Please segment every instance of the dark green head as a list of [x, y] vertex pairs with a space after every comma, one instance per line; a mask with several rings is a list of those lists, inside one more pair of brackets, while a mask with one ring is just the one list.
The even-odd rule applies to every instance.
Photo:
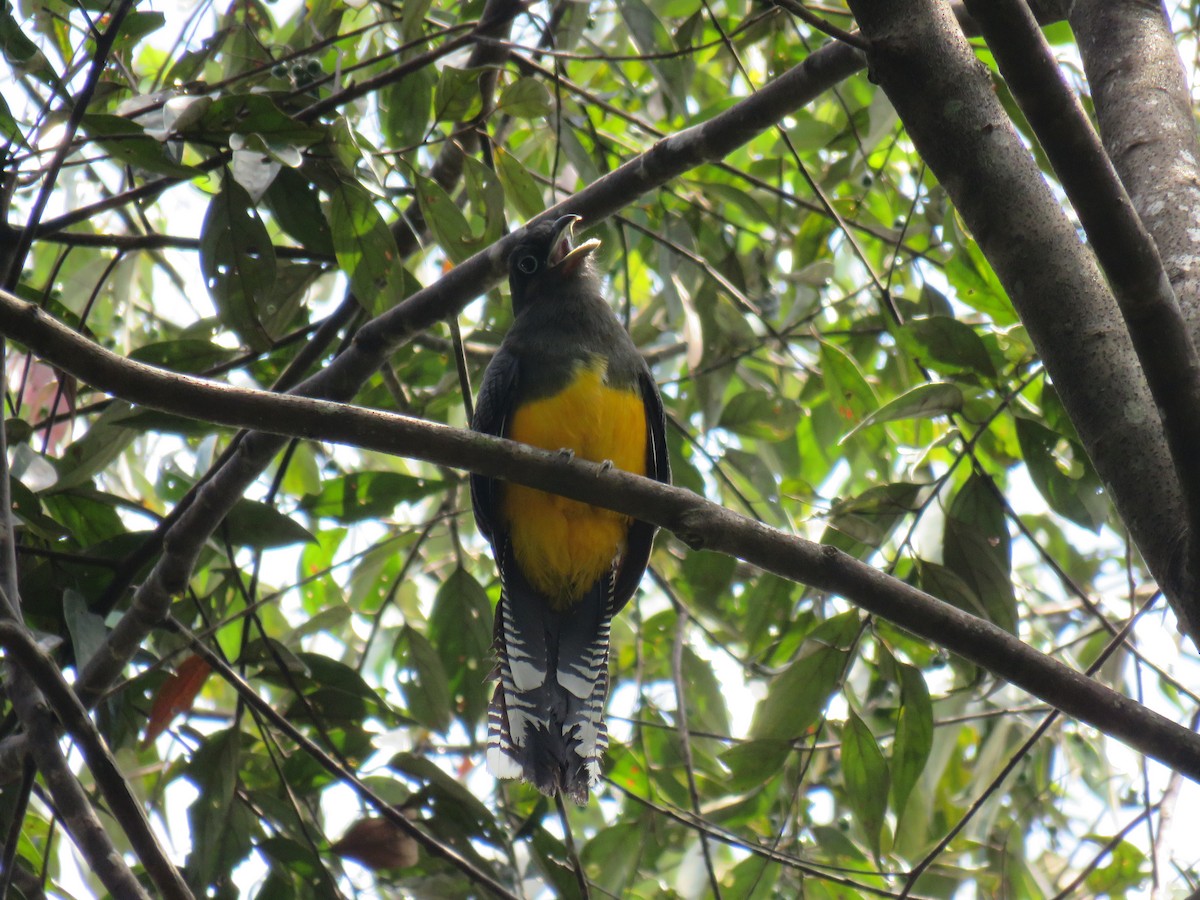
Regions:
[[575, 215], [566, 215], [552, 222], [544, 222], [530, 228], [523, 239], [509, 257], [509, 274], [514, 314], [518, 315], [535, 301], [550, 300], [593, 283], [597, 279], [590, 263], [590, 255], [601, 243], [593, 237], [575, 247], [572, 238], [573, 225], [582, 217]]

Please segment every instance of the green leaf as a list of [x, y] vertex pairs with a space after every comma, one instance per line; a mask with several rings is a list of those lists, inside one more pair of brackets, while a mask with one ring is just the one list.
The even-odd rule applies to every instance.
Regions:
[[452, 702], [448, 678], [437, 651], [425, 636], [406, 624], [401, 630], [395, 645], [394, 654], [398, 662], [408, 673], [406, 680], [402, 680], [400, 685], [406, 698], [409, 712], [418, 722], [436, 732], [445, 732], [451, 724]]
[[364, 471], [352, 473], [323, 483], [320, 494], [305, 496], [300, 507], [315, 517], [332, 518], [344, 524], [390, 516], [399, 504], [416, 501], [444, 489], [444, 483], [435, 479], [428, 479], [387, 471]]
[[910, 665], [901, 663], [897, 666], [900, 676], [901, 697], [892, 752], [892, 780], [891, 784], [893, 808], [899, 821], [912, 790], [923, 772], [932, 748], [933, 738], [933, 710], [925, 680], [920, 670]]
[[928, 485], [901, 482], [872, 486], [856, 497], [836, 501], [830, 512], [829, 523], [821, 539], [822, 543], [833, 545], [860, 559], [864, 559], [883, 546], [899, 523], [907, 516], [920, 510], [930, 490]]
[[738, 434], [770, 441], [781, 441], [794, 432], [800, 411], [796, 404], [784, 397], [757, 390], [746, 390], [734, 395], [722, 411], [718, 426]]
[[542, 190], [522, 163], [502, 147], [497, 147], [494, 153], [497, 174], [503, 186], [506, 198], [523, 218], [530, 219], [542, 212], [545, 206]]
[[395, 239], [375, 206], [371, 195], [356, 183], [339, 180], [330, 190], [329, 219], [333, 245], [339, 265], [349, 278], [352, 289], [360, 304], [369, 309], [373, 308], [376, 299], [387, 286], [399, 257]]
[[992, 379], [997, 375], [993, 361], [983, 341], [974, 329], [954, 318], [942, 316], [913, 319], [903, 327], [901, 342], [907, 344], [914, 356], [921, 359], [934, 368], [944, 372], [969, 371]]
[[[388, 142], [393, 148], [400, 149], [418, 145], [423, 141], [431, 125], [434, 91], [439, 78], [436, 70], [430, 66], [421, 68], [408, 75], [399, 82], [384, 89], [380, 94], [380, 102], [386, 112], [384, 120]], [[405, 3], [405, 15], [410, 4]]]
[[278, 225], [301, 246], [312, 252], [332, 257], [335, 252], [329, 224], [322, 212], [318, 193], [309, 181], [294, 169], [284, 167], [280, 170], [264, 195], [263, 199]]
[[983, 477], [972, 476], [959, 491], [951, 505], [945, 524], [943, 539], [943, 563], [968, 585], [982, 604], [991, 622], [1015, 634], [1017, 619], [1016, 599], [1012, 584], [1010, 539], [1003, 508]]
[[862, 419], [879, 405], [875, 394], [862, 374], [856, 361], [840, 347], [824, 342], [820, 346], [821, 373], [831, 405], [839, 417], [848, 422]]
[[757, 705], [750, 729], [750, 736], [755, 739], [772, 738], [791, 739], [803, 736], [816, 721], [840, 683], [850, 654], [841, 647], [857, 632], [858, 614], [852, 611], [823, 622], [806, 641], [803, 654], [770, 683], [767, 697]]
[[434, 93], [435, 120], [455, 123], [467, 120], [477, 115], [482, 107], [479, 79], [483, 69], [462, 69], [451, 66], [445, 66], [441, 69]]
[[523, 77], [507, 86], [502, 92], [497, 107], [506, 114], [522, 118], [537, 118], [547, 116], [552, 108], [552, 99], [548, 90], [541, 80], [530, 77]]
[[81, 671], [107, 637], [107, 630], [103, 618], [88, 610], [86, 598], [77, 590], [68, 589], [63, 592], [63, 616], [71, 637], [77, 671]]
[[[1077, 443], [1061, 436], [1038, 422], [1019, 415], [1016, 419], [1016, 432], [1022, 455], [1032, 480], [1053, 511], [1096, 533], [1108, 520], [1108, 506], [1100, 480], [1083, 450]], [[1064, 469], [1061, 460], [1060, 445], [1069, 456], [1069, 463], [1076, 471], [1070, 475]]]
[[225, 142], [234, 134], [248, 135], [257, 134], [270, 143], [298, 147], [310, 146], [319, 142], [326, 136], [326, 129], [297, 121], [280, 109], [271, 98], [259, 93], [247, 94], [230, 94], [215, 100], [200, 117], [180, 131], [181, 135], [189, 139]]
[[124, 51], [131, 50], [141, 38], [165, 26], [166, 18], [162, 12], [142, 11], [133, 10], [128, 13], [122, 23], [114, 46]]
[[841, 756], [843, 779], [848, 801], [859, 827], [866, 837], [876, 857], [880, 855], [880, 843], [889, 789], [889, 773], [886, 761], [867, 725], [851, 709], [842, 733]]
[[720, 754], [720, 760], [731, 770], [726, 786], [729, 791], [738, 793], [763, 786], [767, 779], [780, 772], [792, 748], [790, 741], [781, 739], [749, 740], [732, 746]]
[[480, 722], [487, 707], [490, 692], [486, 676], [492, 665], [492, 609], [485, 590], [467, 570], [458, 566], [440, 586], [430, 616], [428, 640], [436, 649], [447, 677], [448, 692], [454, 708], [470, 732]]
[[168, 153], [167, 145], [147, 135], [143, 127], [132, 121], [118, 116], [98, 114], [88, 114], [83, 117], [82, 129], [118, 162], [156, 174], [182, 178], [190, 178], [198, 174], [198, 169], [181, 164]]
[[234, 351], [206, 340], [192, 339], [180, 339], [147, 344], [135, 349], [129, 354], [129, 358], [144, 363], [178, 372], [193, 374], [201, 373], [228, 360], [234, 356]]
[[870, 426], [885, 422], [919, 418], [933, 418], [962, 410], [964, 399], [961, 389], [956, 385], [948, 383], [926, 383], [911, 389], [890, 401], [863, 419], [843, 437], [841, 443], [845, 443], [856, 433]]
[[272, 339], [262, 324], [258, 304], [273, 288], [276, 276], [275, 252], [269, 235], [244, 189], [230, 177], [225, 177], [221, 190], [211, 201], [202, 226], [199, 251], [201, 272], [223, 322], [253, 349], [265, 349]]
[[194, 783], [199, 795], [188, 809], [192, 849], [187, 859], [187, 877], [190, 886], [199, 893], [207, 894], [206, 887], [222, 874], [228, 874], [249, 850], [249, 835], [242, 824], [243, 818], [233, 814], [240, 805], [233, 802], [239, 776], [241, 733], [236, 729], [228, 729], [208, 736], [192, 756], [186, 768], [187, 777]]
[[458, 264], [473, 254], [475, 242], [469, 225], [462, 212], [443, 188], [430, 178], [417, 174], [414, 178], [418, 201], [423, 215], [439, 245], [453, 263]]
[[221, 532], [234, 546], [246, 546], [261, 549], [315, 541], [311, 533], [302, 526], [271, 505], [243, 498], [236, 503], [227, 516]]
[[917, 560], [916, 565], [919, 586], [923, 591], [972, 615], [985, 619], [990, 619], [988, 611], [971, 586], [952, 570], [944, 566], [923, 560]]
[[505, 211], [505, 199], [503, 187], [495, 172], [490, 168], [469, 155], [463, 159], [465, 186], [469, 200], [469, 210], [484, 221], [482, 234], [473, 235], [465, 248], [472, 253], [478, 252], [501, 238], [507, 231]]

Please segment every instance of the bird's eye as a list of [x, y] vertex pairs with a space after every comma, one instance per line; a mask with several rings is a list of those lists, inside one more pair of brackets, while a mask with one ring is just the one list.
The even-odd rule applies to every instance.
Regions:
[[517, 263], [517, 267], [523, 274], [532, 274], [536, 272], [539, 264], [536, 258], [530, 255], [527, 255], [520, 258]]

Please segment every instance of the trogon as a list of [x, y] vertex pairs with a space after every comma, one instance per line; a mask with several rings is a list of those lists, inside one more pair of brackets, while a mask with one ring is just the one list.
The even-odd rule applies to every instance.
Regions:
[[[492, 546], [502, 585], [494, 629], [498, 679], [489, 710], [488, 768], [497, 778], [523, 778], [549, 797], [560, 792], [582, 805], [599, 778], [601, 758], [608, 744], [603, 709], [607, 694], [610, 620], [634, 595], [649, 560], [655, 527], [636, 519], [542, 491], [481, 476], [471, 476], [475, 521]], [[603, 297], [591, 254], [601, 244], [596, 238], [573, 245], [572, 229], [579, 217], [571, 215], [531, 226], [508, 259], [514, 321], [484, 375], [471, 425], [475, 430], [612, 466], [667, 483], [670, 477], [661, 397], [648, 366]]]

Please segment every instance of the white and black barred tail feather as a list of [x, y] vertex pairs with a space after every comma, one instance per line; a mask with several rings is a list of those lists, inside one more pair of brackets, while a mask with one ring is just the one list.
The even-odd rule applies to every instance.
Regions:
[[489, 707], [488, 769], [496, 778], [523, 778], [547, 796], [562, 792], [581, 805], [586, 804], [590, 788], [600, 779], [600, 762], [609, 742], [603, 715], [608, 686], [608, 650], [611, 618], [613, 614], [615, 574], [607, 574], [579, 601], [563, 612], [555, 611], [528, 583], [516, 565], [502, 565], [503, 587], [496, 616], [495, 641], [500, 679]]

